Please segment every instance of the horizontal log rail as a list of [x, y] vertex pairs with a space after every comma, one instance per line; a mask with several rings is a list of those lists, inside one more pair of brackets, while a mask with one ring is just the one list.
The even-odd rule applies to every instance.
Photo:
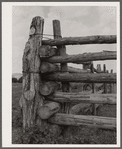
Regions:
[[44, 59], [44, 61], [46, 61], [52, 63], [74, 63], [81, 64], [88, 61], [92, 61], [105, 60], [115, 60], [117, 57], [116, 51], [102, 51], [104, 52], [90, 53], [86, 53], [75, 55], [58, 56], [52, 56], [54, 57]]
[[[41, 73], [45, 73], [54, 72], [61, 72], [61, 66], [59, 65], [46, 62], [42, 62], [40, 68]], [[71, 73], [76, 73], [80, 72], [81, 73], [85, 73], [90, 72], [90, 69], [88, 70], [81, 69], [73, 67], [68, 66], [68, 70], [67, 71]]]
[[109, 129], [115, 130], [116, 128], [116, 118], [105, 117], [93, 116], [80, 115], [66, 114], [56, 113], [58, 114], [56, 114], [48, 119], [48, 122], [55, 124], [62, 125], [66, 125], [79, 126], [83, 125], [87, 126], [100, 128]]
[[71, 73], [65, 72], [67, 73], [58, 73], [46, 74], [42, 74], [42, 80], [55, 81], [73, 82], [77, 82], [90, 83], [116, 83], [116, 73], [108, 74], [110, 73], [93, 73], [95, 74], [91, 73]]
[[91, 103], [97, 103], [106, 104], [104, 103], [109, 104], [116, 104], [116, 94], [91, 94], [87, 95], [89, 94], [78, 93], [74, 93], [60, 92], [55, 92], [54, 94], [46, 97], [46, 99], [52, 100], [58, 102], [76, 102]]
[[116, 43], [117, 40], [116, 37], [117, 39], [116, 35], [97, 35], [95, 36], [78, 37], [66, 37], [58, 39], [43, 40], [42, 43], [44, 45], [56, 46], [65, 45], [77, 45], [81, 44], [79, 45], [86, 44], [111, 44]]

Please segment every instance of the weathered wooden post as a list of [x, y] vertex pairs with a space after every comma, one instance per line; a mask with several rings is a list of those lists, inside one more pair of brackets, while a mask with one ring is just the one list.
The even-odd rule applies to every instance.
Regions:
[[[94, 73], [94, 66], [92, 61], [91, 68], [91, 73]], [[94, 93], [94, 83], [92, 83], [92, 93]]]
[[[93, 113], [92, 111], [93, 115], [96, 115], [96, 104], [92, 104], [93, 110], [92, 108]], [[92, 61], [91, 68], [91, 73], [94, 73], [94, 68], [93, 63]], [[92, 93], [94, 93], [94, 83], [92, 83]]]
[[[58, 20], [53, 20], [53, 27], [54, 39], [58, 39], [63, 38], [61, 36], [61, 32], [60, 21]], [[57, 46], [59, 53], [59, 55], [64, 56], [66, 55], [66, 48], [63, 44], [63, 46]], [[62, 91], [65, 92], [69, 92], [69, 82], [62, 82]], [[68, 68], [67, 63], [61, 63], [61, 72], [68, 72]], [[65, 110], [61, 109], [64, 110], [62, 111], [68, 113], [69, 109], [69, 104], [68, 103], [64, 103], [62, 108], [65, 108], [63, 109]]]
[[[110, 83], [110, 93], [114, 92], [113, 91], [113, 83]], [[111, 69], [111, 73], [113, 73], [113, 69]]]
[[[37, 110], [41, 105], [42, 107], [43, 103], [44, 97], [40, 95], [39, 90], [40, 83], [42, 80], [41, 81], [40, 69], [40, 65], [41, 63], [39, 55], [39, 48], [42, 44], [42, 37], [43, 31], [44, 19], [40, 17], [36, 17], [32, 19], [32, 22], [30, 26], [30, 30], [29, 37], [28, 41], [25, 46], [23, 58], [23, 85], [21, 101], [22, 102], [23, 120], [23, 130], [24, 132], [35, 125], [36, 123], [36, 118]], [[40, 125], [42, 125], [42, 121], [40, 121]]]
[[[89, 70], [90, 69], [90, 72], [92, 68], [91, 69], [93, 62], [90, 61], [90, 62], [83, 63], [83, 70], [87, 70], [88, 69]], [[83, 87], [83, 88], [85, 88]], [[93, 71], [93, 70], [92, 71]], [[89, 84], [89, 83], [88, 83]], [[84, 90], [84, 89], [83, 90]]]
[[[107, 93], [107, 85], [108, 84], [104, 83], [104, 93]], [[104, 73], [106, 73], [106, 65], [104, 63], [103, 68]]]

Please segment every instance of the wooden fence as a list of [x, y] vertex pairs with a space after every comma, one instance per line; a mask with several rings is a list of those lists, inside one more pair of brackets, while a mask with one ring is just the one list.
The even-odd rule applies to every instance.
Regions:
[[[44, 128], [46, 122], [58, 125], [60, 128], [60, 125], [72, 125], [77, 126], [84, 125], [94, 127], [109, 129], [116, 129], [116, 118], [104, 117], [96, 116], [95, 105], [104, 103], [109, 104], [116, 104], [116, 94], [106, 93], [106, 83], [116, 83], [116, 73], [106, 73], [106, 69], [104, 64], [104, 69], [102, 72], [94, 68], [92, 61], [103, 60], [116, 60], [117, 56], [116, 51], [106, 51], [94, 53], [87, 53], [75, 55], [66, 55], [66, 45], [99, 44], [116, 44], [116, 36], [112, 35], [79, 37], [70, 37], [62, 38], [61, 34], [60, 21], [58, 20], [53, 20], [53, 27], [54, 39], [42, 40], [43, 36], [43, 30], [44, 22], [43, 18], [39, 17], [35, 17], [32, 21], [30, 28], [29, 38], [25, 46], [23, 58], [23, 87], [21, 101], [22, 105], [23, 117], [23, 129], [24, 131], [29, 128], [36, 124]], [[72, 107], [69, 105], [74, 102], [76, 105], [84, 103], [92, 103], [94, 108], [94, 116], [82, 115], [77, 115], [72, 112]], [[92, 83], [92, 93], [86, 94], [81, 92], [77, 93], [73, 92], [70, 92], [70, 87], [69, 82], [73, 82]], [[91, 70], [83, 69], [77, 69], [72, 67], [68, 67], [66, 63], [72, 63], [83, 64], [85, 69], [85, 65], [91, 64]], [[104, 83], [104, 94], [94, 93], [94, 83]], [[59, 85], [58, 81], [62, 83], [62, 91], [58, 92]]]

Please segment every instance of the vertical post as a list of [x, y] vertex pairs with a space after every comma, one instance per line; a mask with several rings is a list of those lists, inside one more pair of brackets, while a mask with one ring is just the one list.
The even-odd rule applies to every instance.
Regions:
[[[96, 115], [96, 104], [92, 104], [93, 109], [92, 107], [93, 115]], [[91, 73], [94, 73], [94, 67], [92, 62], [91, 67]], [[92, 83], [92, 93], [94, 93], [94, 83]]]
[[[93, 62], [91, 64], [91, 73], [94, 73], [94, 69]], [[92, 83], [92, 93], [94, 93], [94, 83]]]
[[97, 72], [101, 72], [101, 65], [99, 64], [97, 64]]
[[[53, 20], [53, 27], [54, 39], [57, 39], [62, 38], [61, 33], [60, 21], [58, 20]], [[64, 56], [66, 55], [66, 47], [64, 46], [57, 46], [57, 47], [59, 51], [59, 55]], [[69, 92], [69, 81], [68, 83], [64, 82], [62, 82], [62, 91], [65, 92]], [[68, 68], [67, 63], [61, 63], [61, 72], [68, 72]], [[64, 112], [68, 113], [69, 111], [69, 104], [67, 103], [64, 103], [63, 105], [64, 109], [63, 113]]]
[[[114, 92], [112, 91], [113, 89], [113, 85], [114, 84], [110, 83], [110, 93]], [[111, 69], [111, 73], [113, 73], [113, 69]]]
[[[30, 28], [30, 32], [29, 34], [30, 36], [24, 50], [23, 61], [23, 85], [21, 101], [22, 102], [23, 120], [23, 132], [32, 127], [36, 124], [36, 115], [38, 107], [38, 106], [42, 106], [43, 104], [44, 97], [40, 95], [39, 90], [40, 83], [41, 81], [41, 77], [39, 72], [40, 64], [41, 63], [40, 58], [38, 52], [39, 47], [42, 45], [42, 37], [43, 31], [44, 19], [40, 17], [36, 17], [32, 19], [32, 22]], [[42, 124], [41, 122], [40, 125]]]
[[91, 68], [91, 66], [92, 62], [90, 61], [89, 63], [85, 63], [84, 61], [83, 65], [83, 69], [86, 70]]
[[[104, 93], [107, 93], [107, 84], [106, 83], [102, 84], [104, 85]], [[104, 63], [103, 68], [104, 73], [106, 73], [106, 65]]]
[[[94, 63], [90, 61], [89, 63], [85, 63], [84, 61], [83, 66], [84, 71], [85, 70], [90, 69], [91, 71], [91, 64]], [[83, 87], [83, 90], [86, 89], [84, 87], [87, 85], [89, 85], [89, 83], [85, 83]]]

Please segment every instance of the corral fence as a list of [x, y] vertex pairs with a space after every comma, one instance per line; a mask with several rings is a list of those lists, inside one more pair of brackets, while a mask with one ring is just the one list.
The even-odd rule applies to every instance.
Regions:
[[[116, 60], [117, 56], [116, 51], [107, 51], [91, 53], [87, 53], [75, 55], [66, 55], [66, 45], [70, 45], [99, 44], [115, 44], [117, 39], [116, 40], [116, 35], [110, 35], [79, 37], [68, 37], [62, 38], [61, 34], [60, 21], [58, 20], [53, 20], [53, 27], [54, 39], [42, 40], [43, 34], [44, 19], [40, 17], [35, 17], [32, 21], [30, 28], [29, 38], [25, 46], [23, 58], [23, 87], [22, 92], [21, 103], [23, 114], [23, 129], [24, 131], [29, 128], [36, 124], [39, 126], [44, 128], [46, 123], [56, 124], [59, 128], [61, 124], [62, 125], [71, 125], [78, 126], [82, 125], [115, 130], [116, 128], [116, 118], [108, 117], [104, 117], [96, 116], [96, 105], [103, 104], [116, 104], [116, 94], [108, 93], [105, 92], [101, 94], [94, 92], [94, 83], [103, 83], [105, 88], [107, 83], [110, 84], [116, 83], [116, 73], [106, 73], [106, 69], [104, 64], [104, 69], [102, 72], [94, 68], [92, 61], [103, 60]], [[89, 94], [80, 92], [76, 93], [70, 91], [70, 87], [69, 82], [73, 82], [92, 83], [92, 93]], [[94, 110], [93, 115], [77, 115], [70, 105], [71, 103], [75, 103], [74, 104], [73, 108], [79, 104], [87, 103], [93, 105]], [[82, 64], [84, 69], [79, 69], [67, 66], [67, 63], [71, 63]], [[59, 85], [60, 81], [62, 85], [62, 91], [58, 91]], [[85, 68], [90, 64], [90, 70]]]

